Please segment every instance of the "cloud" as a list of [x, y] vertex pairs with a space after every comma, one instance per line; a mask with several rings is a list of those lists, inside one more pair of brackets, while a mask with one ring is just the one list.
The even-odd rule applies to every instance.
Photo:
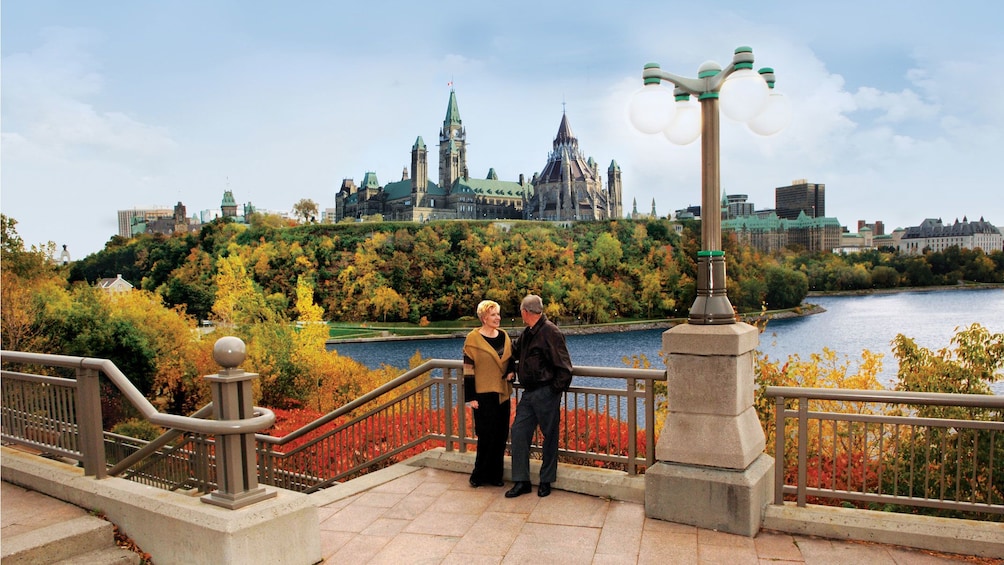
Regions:
[[104, 80], [90, 51], [100, 38], [96, 33], [85, 30], [61, 28], [47, 28], [42, 32], [43, 44], [34, 51], [4, 57], [3, 123], [5, 139], [16, 143], [4, 157], [14, 159], [29, 155], [37, 157], [47, 154], [67, 158], [91, 158], [102, 155], [109, 159], [148, 158], [173, 149], [176, 145], [166, 128], [147, 124], [120, 111], [100, 109], [91, 99], [100, 99], [104, 86]]
[[925, 103], [917, 93], [911, 90], [904, 90], [897, 93], [883, 92], [873, 87], [862, 87], [855, 93], [853, 98], [859, 110], [878, 110], [880, 114], [875, 121], [879, 123], [886, 122], [896, 123], [917, 120], [928, 120], [935, 117], [939, 112], [939, 105]]

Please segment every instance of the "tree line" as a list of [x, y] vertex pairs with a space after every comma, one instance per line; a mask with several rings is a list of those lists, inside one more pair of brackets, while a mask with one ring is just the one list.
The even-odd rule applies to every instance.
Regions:
[[[157, 293], [171, 306], [181, 306], [198, 319], [214, 319], [213, 305], [217, 300], [216, 275], [238, 260], [263, 300], [289, 318], [295, 317], [294, 295], [298, 279], [312, 285], [315, 301], [323, 310], [323, 319], [335, 321], [387, 321], [454, 320], [471, 314], [478, 301], [489, 298], [501, 303], [504, 315], [515, 315], [519, 299], [529, 291], [542, 295], [551, 317], [601, 323], [622, 319], [685, 317], [695, 295], [697, 224], [686, 225], [679, 234], [666, 220], [581, 222], [568, 226], [529, 222], [471, 222], [316, 224], [288, 227], [260, 224], [250, 226], [217, 219], [197, 233], [172, 236], [142, 235], [129, 239], [114, 236], [102, 251], [71, 264], [69, 281], [90, 283], [119, 274], [139, 288]], [[729, 252], [730, 298], [739, 311], [759, 311], [765, 302], [773, 309], [798, 306], [809, 288], [804, 275], [775, 258], [731, 245]], [[770, 284], [742, 282], [756, 279]]]
[[[699, 221], [674, 225], [666, 220], [622, 220], [579, 222], [569, 226], [530, 222], [446, 221], [423, 224], [390, 222], [285, 226], [259, 220], [250, 226], [221, 219], [208, 224], [199, 233], [174, 236], [142, 235], [129, 239], [114, 236], [103, 250], [71, 265], [69, 281], [93, 283], [100, 278], [121, 275], [138, 287], [159, 294], [170, 306], [181, 306], [198, 319], [213, 319], [217, 289], [215, 278], [227, 262], [240, 261], [262, 300], [290, 319], [296, 316], [294, 300], [297, 281], [303, 279], [312, 287], [315, 301], [323, 310], [322, 319], [336, 321], [390, 321], [453, 320], [470, 315], [478, 301], [491, 298], [502, 304], [503, 316], [515, 316], [519, 299], [529, 291], [542, 295], [550, 317], [600, 323], [618, 320], [686, 317], [695, 295], [696, 257], [699, 246]], [[739, 313], [797, 307], [810, 290], [827, 291], [957, 284], [961, 280], [988, 283], [1004, 283], [1004, 253], [954, 248], [920, 255], [906, 255], [887, 249], [845, 254], [799, 252], [791, 249], [772, 255], [737, 245], [734, 235], [726, 233], [722, 244], [726, 253], [729, 299]]]

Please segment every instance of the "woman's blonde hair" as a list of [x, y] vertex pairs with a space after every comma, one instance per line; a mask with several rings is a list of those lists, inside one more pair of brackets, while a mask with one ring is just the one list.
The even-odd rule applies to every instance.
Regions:
[[490, 300], [483, 300], [477, 305], [476, 313], [479, 319], [483, 319], [488, 312], [493, 309], [500, 311], [500, 306], [497, 302]]

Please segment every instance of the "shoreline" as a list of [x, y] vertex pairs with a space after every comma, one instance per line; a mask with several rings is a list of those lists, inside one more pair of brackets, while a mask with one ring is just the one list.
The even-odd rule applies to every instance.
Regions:
[[918, 287], [902, 287], [875, 289], [865, 289], [841, 291], [809, 291], [806, 296], [806, 299], [813, 297], [826, 296], [864, 296], [876, 294], [916, 293], [946, 291], [975, 290], [987, 290], [1004, 289], [1004, 283], [981, 283], [977, 284], [949, 285]]
[[[885, 289], [868, 289], [845, 291], [810, 291], [806, 296], [806, 301], [814, 297], [882, 295], [887, 294], [969, 290], [997, 290], [1004, 289], [1004, 283], [982, 283], [978, 285], [950, 285], [923, 287], [900, 287]], [[587, 335], [605, 333], [615, 333], [661, 329], [668, 329], [686, 322], [686, 317], [673, 319], [644, 321], [631, 323], [611, 323], [580, 326], [557, 324], [566, 335]], [[328, 338], [325, 345], [334, 345], [346, 343], [364, 343], [375, 342], [464, 338], [471, 327], [440, 334], [396, 335], [387, 330], [381, 330], [386, 335], [354, 338]], [[787, 310], [745, 314], [740, 316], [741, 321], [752, 324], [756, 322], [804, 317], [825, 312], [825, 308], [804, 301], [801, 306]], [[523, 327], [502, 328], [515, 338]]]
[[[668, 329], [687, 322], [683, 317], [674, 319], [658, 320], [630, 323], [611, 323], [580, 326], [576, 325], [558, 325], [565, 335], [588, 335], [606, 333], [618, 333], [659, 329]], [[334, 345], [348, 343], [365, 343], [376, 342], [464, 338], [470, 330], [470, 328], [443, 334], [429, 334], [409, 336], [401, 336], [391, 334], [371, 337], [349, 338], [332, 338], [325, 341], [326, 345]], [[748, 314], [740, 316], [742, 322], [753, 324], [760, 321], [767, 320], [796, 318], [825, 312], [825, 308], [810, 304], [804, 304], [799, 307], [787, 310], [752, 314]], [[519, 334], [522, 328], [503, 328], [512, 338]]]

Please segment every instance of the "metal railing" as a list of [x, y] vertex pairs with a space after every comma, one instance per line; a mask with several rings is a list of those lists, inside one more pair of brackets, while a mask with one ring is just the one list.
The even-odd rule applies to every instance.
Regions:
[[[461, 360], [429, 360], [362, 397], [283, 437], [256, 435], [262, 464], [260, 482], [294, 490], [311, 492], [401, 459], [412, 452], [437, 447], [464, 452], [477, 443], [470, 414], [463, 404], [463, 381]], [[632, 475], [655, 463], [654, 382], [666, 380], [666, 371], [604, 367], [574, 367], [572, 376], [604, 378], [623, 383], [623, 387], [588, 387], [572, 386], [562, 399], [563, 414], [558, 457], [568, 461], [619, 468]], [[540, 452], [540, 438], [535, 438], [531, 451]]]
[[802, 506], [814, 498], [831, 504], [835, 501], [885, 508], [924, 507], [940, 509], [951, 513], [1004, 514], [1004, 396], [784, 387], [767, 387], [764, 394], [775, 399], [775, 504], [782, 504], [786, 495]]
[[[240, 423], [202, 419], [213, 413], [212, 403], [189, 417], [158, 413], [110, 361], [72, 357], [3, 351], [3, 363], [24, 363], [39, 367], [67, 367], [76, 369], [77, 379], [2, 370], [2, 440], [28, 446], [43, 452], [82, 461], [98, 479], [108, 474], [167, 489], [195, 489], [205, 493], [217, 488], [217, 434], [232, 433]], [[430, 360], [363, 396], [283, 437], [260, 434], [254, 434], [259, 483], [308, 493], [392, 463], [424, 449], [438, 447], [465, 452], [477, 443], [470, 411], [463, 406], [462, 362], [458, 360]], [[600, 367], [574, 367], [573, 376], [606, 379], [611, 386], [573, 386], [563, 396], [558, 458], [571, 462], [617, 468], [633, 476], [655, 462], [655, 382], [667, 379], [665, 370]], [[151, 443], [103, 431], [96, 383], [99, 371], [109, 377], [147, 420], [170, 430]], [[532, 452], [540, 452], [540, 437], [535, 437]], [[263, 416], [252, 419], [260, 427]], [[271, 411], [257, 409], [271, 418]]]
[[[1004, 397], [995, 396], [779, 387], [766, 387], [765, 394], [775, 400], [775, 505], [792, 498], [800, 505], [816, 501], [890, 507], [927, 507], [945, 511], [1000, 516], [1004, 509]], [[7, 370], [0, 371], [2, 440], [81, 462], [89, 476], [118, 475], [161, 488], [209, 491], [218, 487], [218, 437], [260, 428], [275, 416], [261, 408], [252, 419], [206, 420], [215, 411], [212, 404], [189, 417], [158, 413], [109, 360], [3, 351], [3, 364], [73, 368], [76, 379]], [[254, 433], [252, 453], [257, 452], [257, 482], [309, 493], [434, 447], [463, 452], [477, 445], [470, 414], [461, 401], [463, 392], [462, 362], [455, 360], [430, 360], [350, 403], [283, 437]], [[579, 378], [564, 396], [559, 455], [565, 461], [620, 469], [633, 476], [655, 463], [655, 382], [666, 380], [666, 371], [607, 367], [574, 367], [573, 376], [608, 380], [585, 381]], [[170, 430], [152, 443], [102, 431], [98, 375], [105, 374], [146, 419]], [[539, 436], [532, 451], [540, 453]]]
[[[226, 364], [219, 375], [208, 375], [216, 402], [199, 411], [200, 416], [212, 412], [214, 419], [164, 414], [156, 410], [120, 370], [110, 360], [0, 350], [0, 359], [6, 367], [13, 364], [29, 367], [73, 369], [75, 379], [7, 370], [0, 371], [0, 437], [5, 442], [22, 445], [80, 462], [86, 475], [101, 479], [109, 474], [100, 398], [99, 377], [102, 373], [147, 421], [172, 430], [167, 435], [175, 436], [180, 431], [192, 434], [212, 435], [217, 439], [211, 449], [194, 458], [186, 457], [189, 465], [205, 465], [218, 454], [215, 485], [218, 489], [202, 499], [206, 502], [234, 509], [275, 495], [257, 487], [257, 476], [247, 476], [244, 469], [254, 469], [254, 462], [245, 461], [252, 449], [241, 450], [241, 443], [253, 441], [251, 434], [272, 425], [276, 419], [272, 410], [250, 407], [250, 381], [254, 376]], [[227, 337], [217, 341], [213, 356], [222, 364], [228, 360], [242, 361], [244, 344], [235, 338]], [[143, 474], [148, 484], [182, 486], [193, 474], [188, 467], [181, 472], [176, 464], [172, 473]], [[145, 447], [125, 459], [131, 464], [140, 456], [152, 455], [154, 451]], [[125, 468], [121, 462], [113, 468], [117, 473]], [[169, 440], [162, 437], [158, 442], [161, 446]]]

